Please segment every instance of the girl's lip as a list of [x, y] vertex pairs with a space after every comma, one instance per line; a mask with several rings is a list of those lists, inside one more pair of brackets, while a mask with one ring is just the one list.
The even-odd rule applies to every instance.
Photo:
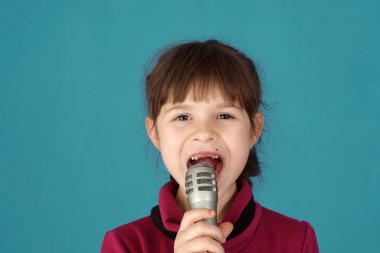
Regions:
[[221, 176], [224, 170], [223, 169], [225, 168], [222, 167], [218, 173], [217, 172], [215, 176], [218, 183], [220, 182]]

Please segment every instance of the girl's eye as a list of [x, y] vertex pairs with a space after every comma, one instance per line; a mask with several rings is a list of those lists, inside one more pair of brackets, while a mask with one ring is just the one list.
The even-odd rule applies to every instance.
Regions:
[[231, 115], [227, 114], [220, 114], [218, 117], [218, 118], [223, 119], [232, 119], [233, 117]]
[[180, 115], [176, 117], [175, 120], [184, 121], [188, 120], [189, 116], [187, 115]]

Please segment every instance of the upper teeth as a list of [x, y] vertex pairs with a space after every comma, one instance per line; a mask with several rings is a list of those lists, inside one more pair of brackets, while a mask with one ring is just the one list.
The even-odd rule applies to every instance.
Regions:
[[[191, 157], [191, 160], [198, 160], [199, 157], [195, 156]], [[215, 155], [210, 156], [213, 158], [211, 159], [218, 159], [219, 158], [218, 155], [213, 156]]]

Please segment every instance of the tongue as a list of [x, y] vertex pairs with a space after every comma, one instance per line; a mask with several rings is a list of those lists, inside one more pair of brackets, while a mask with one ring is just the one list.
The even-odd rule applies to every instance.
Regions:
[[208, 163], [211, 165], [214, 170], [216, 170], [218, 165], [220, 161], [219, 159], [213, 159], [210, 157], [206, 157], [202, 158], [198, 158], [198, 160], [194, 161], [193, 160], [193, 165], [203, 162]]

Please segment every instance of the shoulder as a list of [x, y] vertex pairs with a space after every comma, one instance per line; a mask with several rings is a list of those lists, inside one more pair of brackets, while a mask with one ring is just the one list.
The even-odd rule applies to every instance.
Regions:
[[133, 252], [143, 252], [142, 249], [146, 245], [150, 243], [149, 238], [153, 238], [157, 236], [160, 232], [153, 223], [150, 215], [142, 218], [115, 228], [107, 232], [104, 238], [101, 253], [112, 252], [118, 253]]
[[152, 222], [152, 220], [150, 216], [146, 216], [146, 217], [141, 218], [126, 224], [120, 226], [115, 228], [109, 232], [111, 232], [119, 235], [122, 237], [127, 237], [129, 238], [134, 237], [138, 237], [144, 235], [147, 231], [151, 232], [155, 230], [156, 230], [156, 228]]
[[317, 243], [315, 232], [313, 228], [309, 222], [295, 219], [261, 206], [261, 219], [259, 229], [261, 233], [266, 235], [267, 238], [270, 238], [274, 241], [271, 243], [278, 243], [282, 244], [284, 243], [288, 245], [292, 248], [299, 248], [299, 252], [318, 252], [318, 248]]
[[287, 216], [278, 212], [272, 210], [265, 207], [261, 206], [261, 223], [265, 225], [265, 226], [272, 227], [274, 226], [279, 229], [286, 229], [287, 231], [292, 230], [298, 231], [299, 230], [303, 230], [308, 223], [307, 222], [298, 220]]

